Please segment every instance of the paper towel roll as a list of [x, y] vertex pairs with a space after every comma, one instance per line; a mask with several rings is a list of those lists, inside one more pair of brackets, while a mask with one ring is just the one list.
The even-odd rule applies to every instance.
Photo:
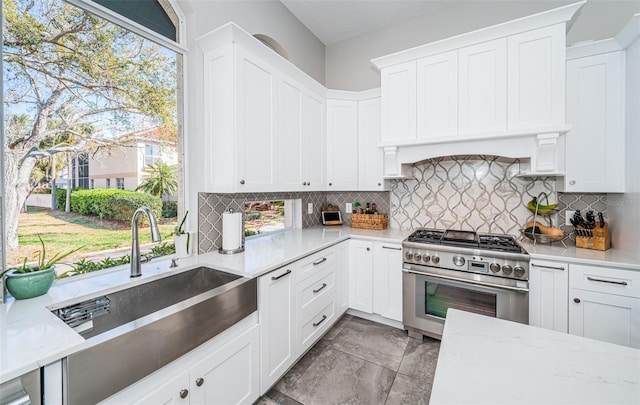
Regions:
[[228, 251], [235, 250], [241, 247], [242, 239], [242, 213], [238, 212], [236, 213], [228, 212], [224, 212], [222, 216], [222, 249]]

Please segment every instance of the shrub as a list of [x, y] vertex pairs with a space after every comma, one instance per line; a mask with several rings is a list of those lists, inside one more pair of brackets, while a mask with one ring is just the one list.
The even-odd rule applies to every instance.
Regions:
[[[156, 217], [156, 218], [160, 218], [162, 207], [162, 202], [160, 198], [152, 195], [130, 191], [124, 191], [114, 195], [109, 198], [109, 204], [108, 208], [105, 207], [104, 211], [107, 218], [109, 218], [120, 221], [130, 221], [136, 209], [142, 206], [148, 206]], [[147, 223], [146, 216], [141, 217], [143, 223]]]
[[177, 201], [163, 201], [162, 204], [162, 218], [172, 218], [177, 217], [178, 204]]
[[[114, 189], [74, 189], [71, 194], [71, 211], [81, 215], [95, 215], [101, 218], [112, 219], [120, 221], [130, 221], [136, 209], [142, 206], [148, 206], [159, 219], [162, 209], [162, 202], [160, 198], [146, 194], [126, 190]], [[64, 209], [66, 198], [66, 191], [56, 194], [59, 209]]]

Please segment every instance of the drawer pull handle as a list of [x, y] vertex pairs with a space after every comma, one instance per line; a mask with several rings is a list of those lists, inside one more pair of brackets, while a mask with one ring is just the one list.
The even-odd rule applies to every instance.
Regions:
[[196, 382], [196, 386], [199, 387], [203, 385], [204, 381], [204, 379], [200, 377], [201, 378], [197, 378], [195, 382]]
[[401, 248], [386, 246], [383, 245], [382, 247], [385, 249], [396, 250], [401, 251], [399, 250], [403, 250]]
[[316, 323], [313, 323], [313, 326], [316, 327], [323, 323], [327, 318], [327, 316], [325, 315], [323, 315], [321, 320]]
[[541, 265], [533, 263], [530, 263], [531, 266], [535, 267], [548, 269], [559, 270], [564, 271], [566, 269], [563, 267], [553, 266]]
[[574, 298], [573, 300], [575, 303], [579, 303], [582, 301], [578, 298]]
[[324, 289], [324, 288], [328, 286], [327, 285], [326, 283], [323, 283], [321, 287], [317, 289], [313, 290], [313, 293], [317, 293]]
[[286, 276], [292, 272], [289, 268], [286, 272], [278, 276], [272, 276], [271, 278], [273, 281], [278, 280]]
[[586, 278], [590, 281], [591, 281], [607, 283], [625, 286], [629, 284], [625, 281], [618, 281], [606, 280], [589, 277]]
[[313, 262], [314, 267], [315, 266], [320, 264], [326, 261], [327, 259], [328, 258], [324, 257], [323, 258], [317, 261]]
[[185, 399], [188, 396], [189, 392], [187, 389], [182, 389], [181, 391], [180, 389], [179, 395], [181, 399]]

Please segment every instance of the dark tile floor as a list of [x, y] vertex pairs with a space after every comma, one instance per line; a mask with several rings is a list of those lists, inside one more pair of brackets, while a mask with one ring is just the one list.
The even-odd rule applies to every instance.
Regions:
[[440, 345], [440, 341], [427, 338], [422, 342], [408, 337], [405, 331], [400, 330], [349, 315], [345, 315], [334, 326], [268, 393], [257, 401], [256, 405], [276, 405], [381, 404], [393, 405], [428, 404]]

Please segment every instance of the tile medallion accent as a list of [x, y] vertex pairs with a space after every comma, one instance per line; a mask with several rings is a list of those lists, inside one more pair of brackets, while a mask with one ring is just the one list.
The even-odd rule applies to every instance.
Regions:
[[405, 229], [421, 227], [470, 230], [485, 232], [519, 235], [519, 229], [527, 223], [533, 216], [524, 205], [533, 197], [543, 192], [547, 193], [551, 202], [557, 201], [554, 177], [542, 177], [534, 179], [515, 177], [519, 170], [520, 160], [491, 156], [452, 156], [432, 159], [417, 163], [412, 167], [415, 179], [394, 181], [391, 190], [391, 227]]

